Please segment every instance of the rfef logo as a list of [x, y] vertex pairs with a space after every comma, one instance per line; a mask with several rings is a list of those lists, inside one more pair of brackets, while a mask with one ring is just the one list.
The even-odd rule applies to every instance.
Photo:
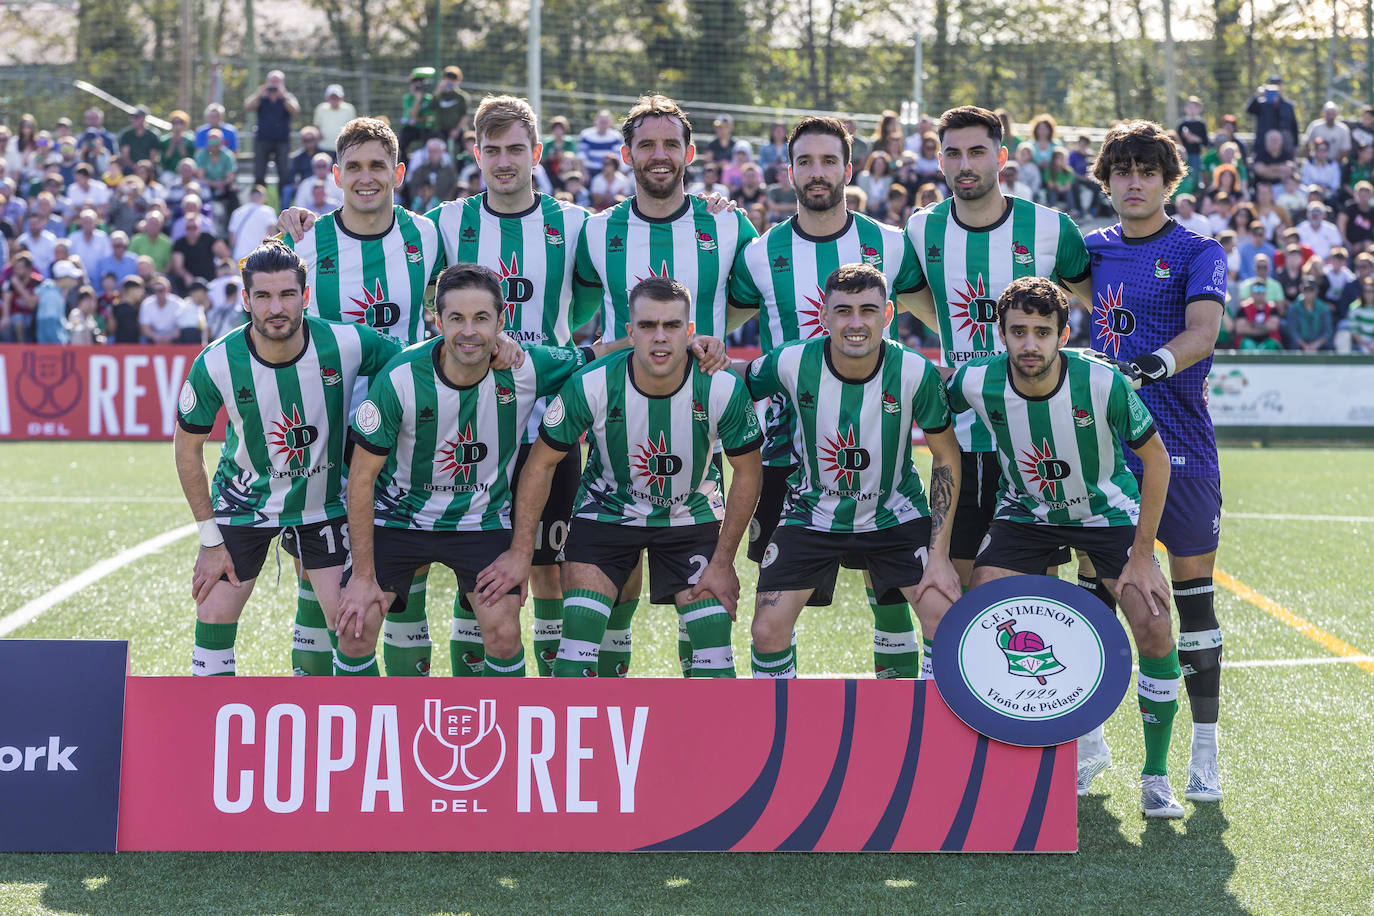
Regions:
[[411, 746], [416, 765], [427, 781], [440, 788], [456, 792], [470, 791], [485, 785], [497, 774], [506, 757], [506, 738], [496, 720], [496, 700], [480, 699], [476, 708], [467, 706], [444, 706], [440, 699], [428, 699], [425, 703], [424, 723], [417, 729]]

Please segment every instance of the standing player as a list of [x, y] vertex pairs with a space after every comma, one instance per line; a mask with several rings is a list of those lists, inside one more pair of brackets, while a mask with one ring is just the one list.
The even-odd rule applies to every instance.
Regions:
[[[521, 367], [497, 371], [490, 368], [489, 353], [504, 323], [508, 293], [496, 273], [479, 265], [451, 265], [439, 275], [435, 304], [442, 338], [410, 347], [377, 378], [354, 419], [355, 450], [348, 482], [348, 514], [353, 535], [353, 568], [339, 613], [339, 668], [347, 674], [376, 674], [375, 647], [383, 616], [404, 604], [416, 569], [439, 561], [453, 569], [481, 624], [485, 675], [521, 676], [525, 670], [519, 623], [521, 581], [510, 591], [472, 602], [477, 573], [509, 546], [511, 487], [517, 453], [529, 423], [546, 395], [557, 392], [587, 358], [588, 353], [570, 348], [531, 347]], [[455, 672], [467, 668], [455, 659]]]
[[[1159, 538], [1167, 549], [1173, 593], [1179, 616], [1179, 657], [1190, 702], [1193, 730], [1189, 770], [1183, 797], [1193, 801], [1220, 801], [1222, 794], [1218, 769], [1217, 729], [1222, 638], [1213, 603], [1213, 574], [1220, 529], [1221, 498], [1218, 457], [1206, 397], [1206, 380], [1227, 294], [1227, 257], [1220, 245], [1181, 226], [1165, 215], [1164, 204], [1186, 172], [1174, 144], [1158, 124], [1137, 119], [1114, 127], [1104, 141], [1094, 166], [1094, 177], [1107, 190], [1121, 223], [1090, 234], [1086, 240], [1093, 264], [1094, 305], [1091, 326], [1093, 347], [1116, 361], [1140, 387], [1140, 397], [1152, 413], [1172, 462], [1172, 482], [1159, 527]], [[1080, 752], [1080, 789], [1110, 763], [1110, 754], [1099, 730], [1079, 742], [1088, 745], [1086, 761]], [[1129, 467], [1139, 477], [1142, 464], [1131, 458]]]
[[[1002, 345], [995, 333], [995, 304], [1009, 282], [1023, 276], [1046, 276], [1068, 287], [1083, 303], [1091, 300], [1090, 263], [1080, 232], [1066, 214], [1003, 194], [998, 177], [1007, 157], [1001, 120], [991, 111], [967, 105], [944, 112], [937, 125], [940, 165], [953, 194], [949, 199], [912, 215], [906, 227], [930, 289], [913, 297], [918, 316], [940, 332], [944, 365], [954, 370], [970, 360], [1002, 351]], [[963, 583], [969, 583], [974, 558], [994, 515], [1000, 478], [991, 432], [970, 412], [955, 419], [955, 429], [962, 452], [962, 481], [950, 552]], [[1062, 553], [1056, 562], [1068, 561]]]
[[[217, 340], [196, 358], [181, 391], [174, 445], [179, 481], [202, 532], [191, 588], [198, 607], [192, 668], [194, 674], [233, 674], [237, 622], [275, 535], [295, 544], [295, 554], [312, 574], [327, 620], [333, 621], [338, 607], [340, 576], [350, 554], [341, 482], [350, 392], [357, 378], [377, 374], [400, 348], [394, 340], [365, 327], [333, 323], [304, 315], [310, 299], [305, 266], [295, 252], [271, 241], [254, 250], [242, 264], [243, 300], [251, 322]], [[203, 445], [221, 407], [228, 412], [229, 427], [213, 482], [206, 482]]]
[[[648, 549], [651, 602], [676, 604], [693, 646], [692, 674], [708, 677], [734, 677], [735, 670], [729, 635], [740, 591], [734, 558], [758, 499], [762, 436], [751, 399], [738, 376], [725, 372], [708, 375], [689, 357], [691, 298], [684, 284], [667, 277], [653, 277], [638, 283], [628, 297], [630, 350], [621, 350], [582, 369], [550, 404], [524, 470], [515, 512], [515, 529], [510, 550], [479, 575], [480, 599], [489, 600], [524, 581], [533, 547], [533, 535], [556, 465], [589, 432], [588, 464], [582, 476], [582, 495], [565, 548], [563, 633], [553, 671], [558, 676], [594, 676], [616, 598]], [[728, 497], [721, 502], [722, 476], [711, 455], [719, 439], [734, 471]]]
[[[1180, 673], [1168, 612], [1168, 589], [1152, 550], [1169, 483], [1170, 461], [1150, 415], [1124, 375], [1107, 365], [1061, 349], [1068, 339], [1068, 303], [1062, 292], [1044, 277], [1013, 280], [998, 298], [998, 329], [1006, 351], [964, 364], [949, 384], [951, 410], [975, 412], [994, 437], [1006, 487], [986, 542], [975, 560], [974, 586], [1016, 574], [1040, 574], [1064, 543], [1088, 555], [1108, 589], [1118, 597], [1137, 644], [1140, 671], [1138, 690], [1146, 753], [1142, 777], [1142, 810], [1147, 817], [1180, 817], [1184, 814], [1169, 786], [1166, 767]], [[1124, 440], [1144, 467], [1140, 485], [1127, 467], [1120, 441]]]
[[[798, 194], [797, 212], [750, 243], [736, 259], [730, 282], [730, 298], [741, 307], [759, 308], [760, 347], [765, 354], [782, 345], [824, 335], [822, 282], [841, 264], [870, 263], [884, 274], [894, 296], [919, 290], [925, 285], [910, 242], [901, 231], [845, 208], [844, 191], [852, 176], [850, 136], [838, 119], [813, 117], [798, 122], [788, 139], [789, 174]], [[750, 526], [749, 559], [760, 563], [781, 514], [789, 479], [796, 470], [797, 459], [792, 450], [794, 413], [780, 395], [769, 402], [768, 438], [764, 450], [763, 487], [756, 515]], [[874, 615], [874, 666], [878, 677], [919, 677], [919, 652], [910, 611], [905, 601], [880, 605], [870, 584], [866, 592]], [[897, 338], [897, 322], [889, 324], [889, 336]]]
[[[689, 119], [675, 102], [658, 94], [641, 98], [622, 122], [622, 160], [634, 169], [636, 195], [588, 220], [578, 244], [574, 296], [590, 295], [600, 301], [602, 340], [609, 342], [621, 337], [628, 324], [628, 291], [643, 280], [655, 276], [673, 278], [686, 287], [696, 310], [690, 317], [698, 335], [718, 338], [750, 316], [729, 306], [728, 277], [738, 252], [758, 234], [741, 210], [713, 213], [707, 201], [684, 194], [684, 174], [695, 155]], [[632, 645], [629, 627], [639, 596], [638, 576], [633, 575], [616, 603], [601, 656], [603, 676], [628, 671]], [[686, 640], [679, 639], [680, 655]]]
[[[937, 625], [961, 589], [948, 555], [950, 522], [959, 474], [959, 453], [938, 369], [920, 355], [882, 336], [893, 315], [885, 276], [872, 265], [854, 264], [839, 267], [824, 280], [822, 317], [829, 335], [777, 348], [748, 366], [748, 387], [757, 400], [782, 392], [798, 409], [791, 448], [802, 461], [787, 496], [782, 519], [762, 554], [753, 625], [753, 670], [756, 677], [795, 677], [795, 652], [790, 635], [804, 604], [829, 605], [841, 561], [867, 570], [879, 601], [890, 604], [904, 597], [916, 610], [927, 648], [921, 676], [931, 677], [931, 645]], [[914, 426], [923, 428], [933, 459], [929, 502], [911, 457], [911, 437]]]

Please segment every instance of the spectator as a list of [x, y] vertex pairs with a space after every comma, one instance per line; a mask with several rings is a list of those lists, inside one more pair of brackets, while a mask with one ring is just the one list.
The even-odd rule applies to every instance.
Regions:
[[922, 137], [917, 149], [915, 161], [917, 186], [927, 183], [933, 183], [943, 186], [945, 181], [939, 158], [939, 150], [938, 137], [934, 131], [929, 131]]
[[1287, 164], [1296, 166], [1291, 149], [1285, 145], [1285, 134], [1277, 129], [1269, 129], [1263, 135], [1263, 146], [1256, 151], [1252, 166], [1253, 172], [1257, 181], [1277, 182], [1281, 180], [1280, 166]]
[[307, 125], [300, 130], [301, 148], [292, 155], [288, 169], [288, 185], [280, 190], [280, 198], [283, 207], [289, 206], [293, 200], [300, 183], [314, 174], [313, 162], [316, 156], [323, 152], [328, 159], [331, 167], [336, 157], [332, 151], [323, 150], [321, 131], [312, 125]]
[[53, 277], [42, 281], [36, 288], [35, 325], [35, 342], [42, 344], [66, 344], [69, 340], [66, 326], [68, 293], [77, 287], [84, 277], [80, 268], [67, 259], [53, 264]]
[[311, 163], [311, 175], [298, 183], [293, 196], [293, 201], [298, 205], [308, 207], [313, 198], [316, 186], [324, 188], [324, 199], [332, 205], [325, 212], [342, 205], [343, 190], [334, 179], [332, 172], [333, 165], [328, 153], [318, 152]]
[[1357, 121], [1346, 123], [1350, 130], [1353, 149], [1357, 151], [1366, 148], [1374, 147], [1374, 106], [1366, 106], [1362, 108], [1360, 116]]
[[1030, 200], [1032, 197], [1032, 191], [1025, 183], [1020, 180], [1019, 174], [1020, 170], [1018, 161], [1008, 160], [1001, 171], [1000, 180], [1001, 187], [1004, 194]]
[[212, 103], [206, 107], [204, 114], [206, 122], [195, 130], [195, 147], [198, 151], [207, 149], [212, 131], [217, 131], [223, 148], [232, 153], [237, 153], [239, 148], [237, 129], [225, 121], [225, 107], [218, 103]]
[[742, 184], [742, 170], [744, 166], [752, 163], [752, 150], [747, 141], [741, 140], [736, 143], [732, 160], [722, 167], [721, 180], [734, 194]]
[[327, 185], [319, 182], [311, 185], [307, 191], [303, 189], [297, 196], [296, 206], [302, 206], [319, 217], [335, 210], [340, 206], [327, 193]]
[[130, 236], [135, 232], [147, 209], [148, 203], [142, 181], [135, 176], [127, 176], [119, 182], [107, 211], [107, 224], [111, 230], [119, 230]]
[[1281, 312], [1277, 305], [1265, 299], [1262, 285], [1251, 286], [1251, 296], [1243, 302], [1235, 324], [1235, 336], [1240, 340], [1240, 350], [1280, 350], [1283, 346], [1281, 335]]
[[[760, 149], [757, 161], [763, 171], [763, 182], [770, 184], [776, 181], [776, 171], [788, 168], [787, 131], [786, 123], [780, 121], [775, 121], [770, 124], [768, 140]], [[855, 149], [854, 154], [857, 162], [858, 153]]]
[[139, 105], [130, 115], [130, 127], [121, 134], [118, 141], [118, 152], [121, 163], [127, 168], [142, 160], [160, 160], [164, 142], [163, 138], [147, 126], [148, 109]]
[[944, 196], [939, 186], [933, 183], [926, 183], [917, 188], [914, 207], [924, 209], [935, 205], [943, 200]]
[[104, 322], [98, 311], [98, 304], [95, 292], [90, 286], [83, 286], [78, 289], [76, 307], [70, 310], [65, 321], [65, 327], [69, 343], [73, 345], [85, 345], [104, 344], [106, 340]]
[[288, 161], [290, 157], [291, 121], [300, 111], [298, 99], [285, 88], [283, 71], [274, 69], [268, 72], [266, 81], [245, 98], [243, 109], [257, 112], [257, 121], [254, 127], [254, 184], [265, 184], [269, 159], [274, 162], [279, 184], [284, 184], [288, 174]]
[[1301, 241], [1310, 248], [1316, 256], [1325, 260], [1328, 256], [1332, 248], [1344, 242], [1336, 225], [1326, 221], [1327, 207], [1319, 202], [1313, 202], [1308, 205], [1307, 212], [1308, 219], [1296, 227]]
[[1211, 212], [1207, 214], [1211, 227], [1211, 234], [1215, 237], [1219, 237], [1221, 233], [1229, 228], [1231, 220], [1235, 207], [1235, 202], [1229, 194], [1223, 192], [1216, 194], [1212, 201]]
[[1324, 200], [1328, 205], [1334, 205], [1341, 186], [1341, 170], [1339, 165], [1330, 158], [1330, 148], [1326, 140], [1319, 136], [1312, 141], [1312, 156], [1303, 163], [1300, 175], [1300, 182], [1310, 188], [1314, 185], [1322, 189]]
[[232, 261], [236, 263], [243, 259], [271, 233], [277, 220], [277, 213], [265, 203], [267, 189], [262, 185], [254, 185], [249, 194], [249, 200], [231, 214], [228, 224], [229, 239]]
[[203, 346], [207, 343], [207, 327], [206, 308], [208, 301], [204, 282], [196, 280], [188, 291], [186, 296], [181, 299], [177, 315], [177, 334], [174, 343], [183, 344], [195, 344]]
[[1353, 199], [1337, 217], [1337, 229], [1352, 251], [1360, 252], [1369, 248], [1374, 236], [1374, 184], [1368, 181], [1361, 181], [1354, 186]]
[[899, 184], [893, 184], [887, 191], [883, 210], [879, 216], [880, 221], [896, 227], [904, 227], [911, 213], [906, 188]]
[[1303, 283], [1299, 299], [1290, 306], [1283, 324], [1283, 338], [1288, 349], [1311, 353], [1331, 348], [1333, 333], [1333, 318], [1330, 306], [1318, 296], [1318, 283], [1308, 280]]
[[867, 196], [861, 189], [856, 186], [846, 186], [843, 192], [846, 209], [851, 212], [855, 212], [864, 213], [868, 212], [868, 203]]
[[732, 199], [747, 213], [756, 204], [764, 206], [766, 213], [766, 198], [767, 190], [763, 181], [763, 169], [756, 163], [746, 163], [741, 170], [741, 181], [739, 189], [733, 193]]
[[1212, 138], [1212, 145], [1204, 152], [1202, 166], [1209, 174], [1212, 168], [1221, 163], [1222, 150], [1229, 144], [1235, 148], [1232, 155], [1242, 163], [1249, 160], [1248, 152], [1243, 142], [1236, 137], [1237, 119], [1235, 115], [1227, 113], [1222, 117]]
[[[729, 189], [721, 180], [721, 164], [709, 160], [702, 166], [701, 179], [691, 184], [688, 190], [690, 194], [719, 194], [727, 198], [730, 193]], [[596, 196], [596, 181], [594, 178], [592, 187], [594, 200]]]
[[120, 148], [117, 140], [113, 133], [103, 126], [104, 114], [101, 109], [92, 107], [87, 109], [83, 114], [84, 120], [84, 128], [82, 134], [76, 140], [76, 144], [83, 152], [95, 148], [102, 149], [110, 155], [117, 155]]
[[216, 276], [216, 259], [228, 259], [232, 253], [224, 242], [202, 228], [199, 219], [187, 217], [183, 236], [173, 244], [169, 278], [173, 285], [173, 291], [182, 296], [187, 295], [194, 280], [208, 281]]
[[[591, 200], [593, 209], [598, 211], [610, 208], [632, 193], [631, 184], [624, 174], [619, 171], [617, 159], [607, 156], [602, 159], [602, 167], [598, 173], [592, 177], [590, 188]], [[712, 163], [706, 167], [716, 169], [718, 174], [718, 166]]]
[[1285, 150], [1291, 154], [1298, 147], [1298, 122], [1293, 104], [1281, 95], [1283, 82], [1279, 74], [1271, 75], [1267, 83], [1259, 88], [1245, 110], [1255, 118], [1255, 136], [1262, 137], [1272, 130], [1280, 131]]
[[32, 266], [42, 277], [47, 277], [55, 259], [55, 248], [58, 238], [47, 226], [47, 215], [36, 208], [29, 213], [26, 222], [26, 231], [16, 239], [16, 247], [21, 247], [29, 252]]
[[890, 156], [884, 151], [879, 150], [870, 154], [864, 168], [857, 176], [855, 184], [864, 190], [870, 201], [885, 201], [888, 188], [892, 185], [894, 178], [892, 173]]
[[171, 262], [173, 240], [163, 232], [164, 220], [162, 211], [154, 209], [149, 211], [144, 220], [142, 230], [130, 239], [129, 252], [136, 256], [146, 256], [151, 259], [156, 271], [160, 273], [166, 270]]
[[572, 202], [578, 206], [591, 208], [591, 196], [585, 182], [585, 176], [580, 170], [580, 161], [577, 168], [565, 167], [561, 174], [563, 179], [565, 193], [570, 197]]
[[1239, 172], [1233, 164], [1220, 164], [1214, 171], [1213, 181], [1204, 194], [1207, 200], [1215, 201], [1220, 196], [1226, 196], [1236, 203], [1244, 201], [1247, 197], [1245, 185], [1239, 176]]
[[[867, 139], [859, 135], [857, 125], [853, 118], [846, 118], [841, 121], [851, 139], [851, 162], [866, 162], [872, 151], [872, 146]], [[788, 161], [785, 141], [787, 134], [786, 124], [781, 121], [775, 121], [770, 125], [768, 145], [775, 145], [778, 131], [778, 125], [782, 125], [782, 134], [784, 143], [781, 157], [779, 161], [785, 165]], [[773, 178], [766, 178], [770, 183]], [[759, 157], [762, 161], [762, 150]]]
[[399, 135], [399, 157], [402, 162], [406, 160], [412, 144], [424, 142], [435, 132], [437, 123], [433, 95], [430, 84], [435, 74], [434, 67], [415, 67], [410, 74], [407, 92], [403, 95], [402, 104], [401, 129]]
[[1245, 282], [1250, 285], [1257, 283], [1264, 285], [1264, 295], [1266, 300], [1271, 302], [1288, 301], [1284, 293], [1284, 287], [1272, 275], [1272, 260], [1269, 256], [1262, 254], [1257, 254], [1254, 260], [1253, 267], [1254, 272], [1251, 278]]
[[750, 222], [754, 227], [757, 233], [761, 235], [768, 229], [768, 213], [766, 201], [750, 205], [746, 209], [746, 213]]
[[0, 340], [16, 343], [24, 343], [32, 339], [34, 313], [37, 303], [36, 288], [45, 279], [33, 266], [32, 256], [28, 251], [20, 250], [13, 255], [9, 264], [0, 275]]
[[1019, 145], [1015, 152], [1015, 161], [1018, 167], [1018, 178], [1026, 186], [1030, 193], [1030, 199], [1043, 202], [1042, 190], [1044, 183], [1041, 167], [1035, 162], [1035, 144], [1029, 140]]
[[1215, 237], [1217, 241], [1221, 246], [1227, 258], [1228, 274], [1234, 276], [1239, 276], [1239, 257], [1238, 240], [1234, 231], [1228, 228], [1218, 232]]
[[438, 87], [434, 97], [438, 132], [446, 147], [459, 143], [463, 132], [467, 129], [470, 103], [468, 96], [460, 87], [464, 76], [459, 66], [451, 65], [443, 69]]
[[188, 224], [192, 222], [198, 222], [204, 232], [215, 234], [215, 223], [200, 197], [194, 194], [188, 194], [183, 198], [180, 208], [180, 215], [173, 220], [170, 227], [169, 236], [173, 242], [180, 240], [186, 233]]
[[79, 212], [86, 207], [93, 209], [101, 219], [107, 211], [111, 195], [109, 189], [103, 182], [95, 181], [92, 167], [84, 162], [77, 165], [75, 171], [75, 180], [67, 189], [67, 203]]
[[1202, 156], [1208, 145], [1208, 129], [1206, 123], [1202, 118], [1202, 102], [1197, 96], [1190, 96], [1185, 103], [1185, 116], [1177, 125], [1177, 132], [1184, 147], [1186, 161], [1190, 172], [1201, 179], [1203, 175]]
[[175, 172], [171, 174], [166, 184], [165, 202], [173, 210], [180, 210], [186, 198], [192, 196], [203, 201], [212, 197], [211, 190], [201, 182], [195, 162], [191, 159], [182, 159]]
[[1374, 147], [1362, 146], [1357, 149], [1343, 167], [1342, 172], [1342, 194], [1348, 202], [1351, 189], [1361, 181], [1369, 181], [1374, 182]]
[[[325, 100], [315, 107], [312, 119], [312, 125], [318, 133], [318, 147], [332, 154], [335, 152], [335, 144], [339, 133], [347, 122], [357, 117], [356, 107], [345, 100], [343, 87], [336, 83], [326, 87]], [[301, 134], [304, 142], [304, 127]]]
[[766, 196], [770, 224], [780, 222], [796, 212], [797, 196], [791, 181], [790, 168], [779, 168], [775, 182], [769, 184]]
[[137, 274], [124, 278], [121, 288], [122, 296], [118, 303], [112, 308], [110, 318], [111, 325], [107, 335], [112, 342], [118, 344], [140, 344], [141, 336], [139, 324], [140, 310], [144, 298], [145, 288], [143, 280]]
[[543, 138], [543, 158], [561, 161], [567, 154], [571, 154], [575, 157], [577, 146], [577, 141], [571, 137], [571, 125], [568, 119], [561, 114], [552, 118], [549, 123], [549, 134]]
[[1339, 246], [1332, 249], [1325, 268], [1325, 280], [1322, 298], [1329, 304], [1340, 300], [1345, 294], [1347, 288], [1352, 288], [1357, 282], [1356, 276], [1348, 267], [1348, 250]]
[[935, 132], [934, 122], [927, 116], [921, 116], [913, 130], [906, 138], [904, 146], [904, 152], [911, 152], [919, 154], [924, 143], [926, 136]]
[[109, 237], [106, 232], [98, 227], [98, 215], [94, 209], [88, 207], [81, 210], [78, 217], [78, 228], [68, 236], [68, 248], [70, 253], [78, 257], [82, 264], [93, 270], [113, 254], [113, 248]]
[[1374, 252], [1363, 251], [1355, 256], [1355, 279], [1347, 283], [1333, 304], [1333, 311], [1337, 323], [1343, 320], [1350, 309], [1360, 297], [1360, 291], [1363, 287], [1365, 280], [1374, 278]]
[[215, 200], [221, 202], [226, 213], [232, 213], [239, 205], [237, 190], [237, 164], [234, 157], [227, 149], [227, 142], [218, 127], [208, 131], [205, 147], [197, 152], [195, 160], [202, 181], [210, 190]]
[[180, 164], [185, 160], [194, 160], [196, 149], [194, 136], [189, 130], [189, 113], [178, 109], [172, 111], [169, 116], [171, 127], [170, 132], [164, 140], [160, 157], [159, 168], [165, 184], [170, 180], [169, 176], [176, 172]]
[[1282, 290], [1282, 301], [1292, 301], [1300, 295], [1304, 275], [1302, 270], [1304, 261], [1302, 250], [1294, 243], [1285, 249], [1283, 259], [1276, 279]]
[[445, 142], [435, 136], [425, 143], [424, 156], [407, 173], [407, 181], [428, 184], [439, 201], [451, 200], [459, 182], [459, 176], [450, 158], [446, 155]]
[[1175, 212], [1174, 219], [1181, 225], [1199, 235], [1206, 237], [1212, 237], [1213, 233], [1211, 223], [1209, 219], [1196, 211], [1196, 202], [1193, 194], [1182, 194], [1174, 199]]
[[622, 136], [612, 128], [612, 117], [609, 110], [603, 109], [597, 113], [593, 127], [583, 130], [578, 139], [577, 153], [583, 164], [587, 173], [600, 173], [603, 158], [613, 156], [618, 162], [623, 143]]
[[1042, 174], [1047, 205], [1068, 213], [1073, 207], [1073, 190], [1075, 182], [1074, 175], [1067, 165], [1067, 153], [1063, 148], [1056, 148], [1049, 166]]
[[159, 273], [154, 276], [149, 286], [149, 296], [144, 299], [139, 308], [139, 325], [145, 342], [157, 344], [168, 344], [176, 342], [180, 329], [178, 321], [182, 303], [179, 298], [171, 294], [169, 280]]
[[221, 288], [223, 294], [217, 301], [212, 297], [208, 298], [209, 304], [206, 310], [206, 327], [207, 337], [211, 340], [215, 340], [245, 323], [247, 316], [239, 297], [239, 285], [237, 280], [231, 277]]
[[723, 166], [732, 159], [735, 143], [733, 136], [733, 117], [729, 114], [722, 114], [713, 121], [714, 138], [707, 144], [705, 151], [707, 160]]
[[1249, 224], [1246, 239], [1239, 245], [1240, 263], [1239, 279], [1244, 280], [1255, 276], [1254, 263], [1257, 256], [1262, 255], [1268, 258], [1272, 258], [1276, 252], [1275, 246], [1266, 239], [1263, 224], [1256, 219]]
[[1308, 125], [1304, 139], [1304, 144], [1310, 152], [1313, 148], [1314, 141], [1318, 139], [1325, 140], [1329, 148], [1331, 159], [1338, 163], [1345, 160], [1353, 150], [1351, 128], [1343, 121], [1339, 119], [1339, 110], [1334, 101], [1328, 100], [1323, 107], [1322, 117], [1313, 121]]
[[1279, 230], [1293, 225], [1285, 208], [1278, 206], [1275, 197], [1275, 185], [1265, 182], [1261, 182], [1256, 185], [1253, 206], [1256, 218], [1264, 225], [1266, 239], [1276, 240]]
[[77, 155], [77, 149], [75, 141], [71, 139], [61, 141], [58, 145], [58, 160], [54, 163], [50, 163], [45, 171], [45, 180], [50, 180], [55, 177], [58, 179], [58, 186], [52, 193], [61, 194], [67, 185], [74, 181], [76, 166], [82, 162]]
[[1341, 353], [1374, 353], [1374, 276], [1367, 276], [1360, 281], [1359, 296], [1353, 303], [1344, 320], [1340, 322], [1334, 337], [1335, 351]]
[[[1054, 140], [1057, 125], [1053, 117], [1047, 113], [1036, 116], [1031, 125], [1031, 134], [1032, 162], [1041, 172], [1051, 164], [1054, 150], [1063, 147]], [[1026, 180], [1024, 164], [1022, 162], [1022, 181]], [[1020, 146], [1016, 149], [1019, 153]]]
[[137, 259], [137, 276], [142, 280], [145, 290], [149, 288], [154, 277], [157, 273], [156, 267], [152, 257], [145, 255], [140, 255]]
[[116, 230], [108, 235], [111, 248], [110, 254], [96, 262], [93, 275], [100, 277], [110, 273], [115, 279], [117, 285], [126, 277], [137, 273], [137, 257], [128, 252], [129, 238], [123, 231]]
[[5, 173], [12, 177], [20, 176], [23, 166], [23, 157], [18, 147], [18, 143], [13, 140], [12, 132], [7, 125], [0, 123], [0, 162], [5, 166]]

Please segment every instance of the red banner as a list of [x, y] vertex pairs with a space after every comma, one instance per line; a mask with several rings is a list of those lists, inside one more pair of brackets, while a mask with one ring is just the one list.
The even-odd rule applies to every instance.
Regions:
[[120, 850], [569, 850], [1073, 851], [1077, 848], [1074, 744], [1023, 749], [980, 737], [952, 714], [929, 681], [570, 681], [459, 679], [132, 678], [128, 679], [118, 846]]
[[[176, 406], [181, 386], [200, 348], [196, 346], [104, 346], [0, 345], [0, 440], [72, 439], [77, 440], [171, 440], [176, 422]], [[223, 438], [224, 416], [220, 416], [214, 438]]]

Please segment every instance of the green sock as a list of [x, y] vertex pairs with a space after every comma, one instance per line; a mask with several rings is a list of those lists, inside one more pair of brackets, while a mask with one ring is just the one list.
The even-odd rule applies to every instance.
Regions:
[[796, 677], [795, 654], [795, 644], [778, 652], [759, 652], [756, 648], [751, 651], [751, 666], [754, 678], [792, 678]]
[[1145, 755], [1144, 775], [1167, 775], [1167, 758], [1172, 731], [1172, 726], [1178, 705], [1177, 693], [1181, 672], [1177, 651], [1175, 646], [1163, 657], [1139, 656], [1138, 697], [1144, 735]]
[[933, 641], [928, 639], [922, 639], [923, 655], [920, 664], [920, 679], [929, 680], [934, 680], [933, 667]]
[[291, 657], [294, 676], [327, 676], [333, 674], [333, 652], [329, 647], [328, 626], [323, 611], [310, 583], [304, 579], [298, 579], [298, 596]]
[[479, 627], [475, 614], [467, 604], [466, 598], [460, 593], [455, 597], [450, 640], [450, 650], [453, 675], [457, 677], [481, 676], [484, 666], [485, 652]]
[[382, 628], [383, 663], [387, 676], [427, 676], [430, 668], [432, 647], [427, 621], [426, 604], [427, 573], [421, 573], [413, 579], [405, 606], [401, 611], [386, 614]]
[[630, 623], [638, 605], [638, 598], [618, 603], [613, 607], [600, 644], [598, 663], [598, 675], [602, 677], [627, 677], [629, 669], [632, 649]]
[[734, 678], [736, 674], [731, 643], [731, 630], [732, 622], [725, 608], [716, 599], [706, 599], [686, 605], [680, 610], [680, 619], [684, 622], [688, 632], [692, 653], [690, 670], [693, 677]]
[[915, 678], [919, 676], [920, 665], [913, 620], [909, 605], [904, 601], [898, 604], [879, 604], [872, 588], [866, 588], [867, 598], [874, 617], [874, 668], [877, 678]]
[[683, 677], [691, 677], [692, 667], [692, 646], [686, 625], [680, 614], [678, 620], [678, 656]]
[[563, 606], [563, 629], [553, 673], [555, 677], [597, 676], [601, 643], [612, 611], [612, 597], [590, 590], [573, 589], [565, 591]]
[[489, 655], [485, 655], [483, 677], [524, 677], [526, 673], [525, 656], [523, 645], [518, 648], [516, 655], [506, 659], [500, 659]]
[[375, 652], [356, 658], [348, 656], [340, 652], [336, 652], [334, 658], [335, 676], [380, 676]]
[[542, 598], [534, 597], [533, 602], [533, 642], [539, 676], [548, 678], [552, 673], [552, 668], [562, 630], [562, 598]]
[[205, 675], [232, 676], [236, 674], [234, 647], [236, 637], [237, 623], [214, 624], [197, 620], [195, 625], [192, 664], [192, 675]]

